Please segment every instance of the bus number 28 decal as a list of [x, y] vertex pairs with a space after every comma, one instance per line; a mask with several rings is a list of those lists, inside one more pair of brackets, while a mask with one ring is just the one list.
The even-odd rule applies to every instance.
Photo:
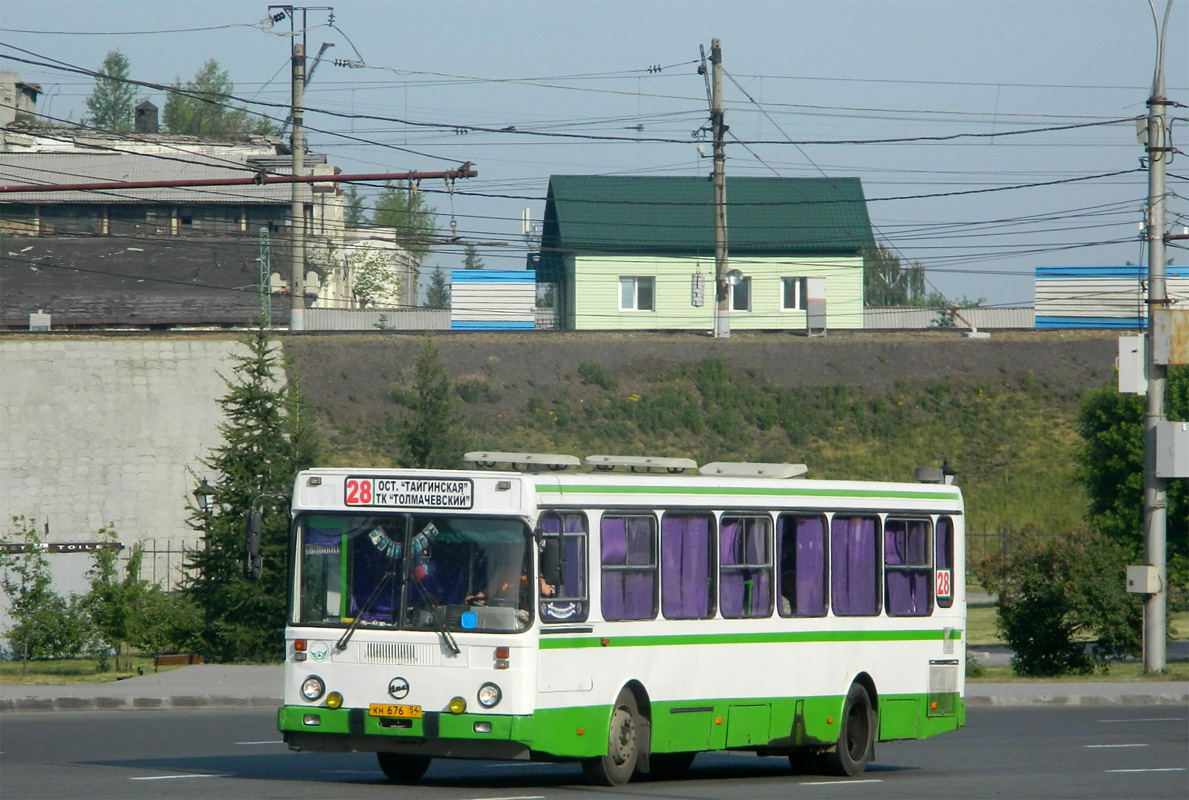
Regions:
[[950, 598], [952, 594], [952, 571], [947, 569], [943, 569], [936, 572], [936, 596], [943, 599]]

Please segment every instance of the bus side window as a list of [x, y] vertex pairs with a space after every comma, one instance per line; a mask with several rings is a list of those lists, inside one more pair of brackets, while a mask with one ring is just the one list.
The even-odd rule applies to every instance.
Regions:
[[722, 517], [720, 532], [720, 573], [721, 613], [724, 618], [749, 618], [770, 616], [772, 607], [771, 522], [768, 517]]
[[642, 620], [655, 618], [657, 609], [655, 518], [650, 515], [605, 515], [601, 520], [602, 614], [605, 620]]
[[670, 619], [705, 619], [715, 616], [714, 558], [713, 549], [714, 518], [710, 513], [670, 512], [664, 515], [661, 526], [661, 608], [663, 616]]
[[582, 622], [587, 619], [589, 607], [587, 585], [587, 527], [585, 515], [580, 513], [550, 513], [541, 516], [541, 529], [545, 545], [553, 550], [553, 560], [558, 561], [558, 569], [549, 575], [544, 569], [546, 558], [542, 555], [540, 614], [543, 622]]
[[939, 517], [936, 524], [935, 563], [936, 572], [934, 577], [936, 588], [936, 598], [937, 606], [941, 608], [948, 608], [952, 606], [954, 597], [954, 523], [950, 517]]
[[928, 520], [910, 520], [890, 518], [886, 519], [884, 535], [886, 609], [889, 616], [926, 616], [932, 613], [932, 571], [929, 558], [930, 525]]
[[825, 615], [828, 577], [826, 554], [825, 518], [820, 516], [800, 516], [785, 514], [778, 517], [777, 528], [778, 556], [780, 567], [779, 580], [780, 616], [807, 617], [820, 617]]
[[881, 594], [879, 583], [879, 531], [878, 518], [873, 516], [835, 514], [831, 523], [831, 607], [837, 616], [870, 616], [879, 614]]

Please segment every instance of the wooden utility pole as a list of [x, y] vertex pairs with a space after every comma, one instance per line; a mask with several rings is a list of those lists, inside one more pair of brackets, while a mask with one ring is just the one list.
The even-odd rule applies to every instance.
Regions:
[[[292, 184], [291, 205], [291, 265], [290, 296], [291, 302], [290, 331], [299, 331], [304, 329], [305, 207], [304, 200], [304, 187], [297, 181]], [[304, 175], [304, 148], [303, 113], [305, 70], [305, 48], [303, 43], [297, 41], [293, 44], [292, 67], [292, 175], [297, 178]]]
[[727, 282], [728, 260], [725, 177], [725, 134], [728, 128], [724, 123], [722, 92], [721, 39], [713, 38], [711, 44], [712, 85], [711, 104], [711, 121], [713, 140], [713, 179], [716, 297], [714, 328], [714, 338], [728, 338], [730, 334], [729, 320], [730, 306], [730, 290]]

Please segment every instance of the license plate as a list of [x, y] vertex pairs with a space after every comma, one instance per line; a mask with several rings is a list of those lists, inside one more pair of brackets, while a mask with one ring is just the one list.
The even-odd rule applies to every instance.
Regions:
[[380, 717], [419, 719], [423, 716], [422, 706], [417, 705], [378, 704], [369, 704], [369, 716]]

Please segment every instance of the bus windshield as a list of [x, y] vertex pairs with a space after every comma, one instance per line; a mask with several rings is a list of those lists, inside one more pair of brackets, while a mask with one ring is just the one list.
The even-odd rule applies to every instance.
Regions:
[[293, 622], [300, 625], [445, 631], [514, 632], [527, 629], [533, 609], [531, 530], [518, 519], [395, 514], [306, 514], [298, 518], [298, 545]]

